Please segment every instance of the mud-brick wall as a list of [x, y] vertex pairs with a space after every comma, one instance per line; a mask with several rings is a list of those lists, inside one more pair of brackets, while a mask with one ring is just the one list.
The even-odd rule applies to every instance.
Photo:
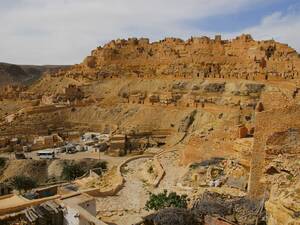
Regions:
[[290, 128], [300, 128], [300, 105], [293, 105], [293, 106], [261, 112], [256, 114], [256, 125], [255, 129], [254, 142], [252, 154], [250, 174], [249, 183], [249, 196], [253, 199], [257, 199], [261, 197], [264, 193], [265, 189], [265, 184], [261, 182], [265, 166], [266, 153], [265, 148], [267, 139], [276, 132], [281, 132], [286, 131]]

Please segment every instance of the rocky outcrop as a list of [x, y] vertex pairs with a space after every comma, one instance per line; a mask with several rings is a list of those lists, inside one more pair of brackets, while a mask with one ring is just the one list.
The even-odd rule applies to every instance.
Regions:
[[187, 131], [194, 121], [195, 120], [195, 116], [197, 112], [195, 109], [194, 111], [193, 111], [182, 120], [179, 126], [178, 131], [179, 132], [187, 132]]

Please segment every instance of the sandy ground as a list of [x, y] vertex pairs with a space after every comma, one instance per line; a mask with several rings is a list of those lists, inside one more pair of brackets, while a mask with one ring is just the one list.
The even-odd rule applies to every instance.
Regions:
[[126, 168], [126, 172], [124, 173], [124, 177], [126, 181], [124, 186], [122, 190], [115, 196], [108, 197], [102, 198], [97, 198], [97, 207], [98, 215], [105, 221], [114, 223], [120, 225], [130, 225], [141, 221], [141, 217], [149, 213], [143, 209], [148, 198], [148, 189], [144, 182], [139, 178], [140, 167], [147, 159], [138, 159], [128, 163]]

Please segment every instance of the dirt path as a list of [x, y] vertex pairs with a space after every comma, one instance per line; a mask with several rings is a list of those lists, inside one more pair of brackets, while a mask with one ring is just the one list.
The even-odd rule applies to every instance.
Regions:
[[158, 158], [161, 164], [165, 171], [165, 175], [158, 187], [153, 191], [156, 193], [162, 192], [165, 189], [169, 191], [175, 191], [180, 193], [181, 191], [177, 189], [177, 184], [180, 179], [186, 171], [187, 170], [183, 167], [179, 167], [179, 155], [178, 151], [174, 152], [169, 152], [165, 153]]
[[97, 208], [98, 214], [102, 219], [104, 221], [111, 222], [120, 225], [130, 225], [136, 223], [140, 221], [142, 216], [147, 215], [147, 211], [143, 209], [148, 198], [148, 192], [147, 188], [143, 182], [140, 178], [139, 172], [141, 167], [147, 159], [138, 159], [128, 163], [125, 167], [124, 177], [126, 181], [123, 188], [116, 196], [112, 196], [103, 198], [97, 198]]

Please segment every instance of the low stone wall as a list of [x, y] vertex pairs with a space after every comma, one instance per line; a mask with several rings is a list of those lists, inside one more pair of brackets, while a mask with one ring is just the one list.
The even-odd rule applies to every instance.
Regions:
[[[39, 199], [26, 202], [18, 204], [17, 202], [15, 206], [7, 207], [9, 208], [4, 208], [0, 210], [0, 216], [3, 215], [11, 213], [18, 212], [32, 206], [35, 206], [47, 201], [52, 200], [59, 199], [60, 197], [60, 195], [57, 195], [49, 197]], [[11, 197], [14, 195], [10, 196]]]
[[23, 114], [23, 113], [28, 115], [40, 113], [44, 113], [53, 112], [59, 110], [61, 110], [67, 108], [67, 106], [48, 105], [44, 105], [46, 106], [37, 106], [27, 107], [20, 110], [19, 110], [17, 114]]
[[9, 194], [1, 196], [0, 195], [0, 200], [1, 200], [12, 197], [14, 194]]
[[116, 177], [117, 175], [117, 180], [114, 185], [115, 186], [108, 188], [110, 189], [102, 190], [98, 189], [100, 188], [96, 188], [88, 189], [81, 192], [84, 193], [85, 193], [95, 197], [102, 197], [113, 196], [115, 195], [122, 189], [125, 182], [125, 179], [123, 178], [121, 170], [123, 166], [132, 161], [142, 158], [149, 158], [154, 156], [152, 155], [138, 155], [140, 156], [135, 156], [127, 159], [120, 164], [117, 168], [117, 172]]
[[152, 184], [153, 187], [158, 187], [159, 184], [163, 178], [165, 174], [165, 172], [162, 166], [157, 157], [156, 155], [154, 158], [154, 165], [158, 173], [157, 177], [156, 178]]

